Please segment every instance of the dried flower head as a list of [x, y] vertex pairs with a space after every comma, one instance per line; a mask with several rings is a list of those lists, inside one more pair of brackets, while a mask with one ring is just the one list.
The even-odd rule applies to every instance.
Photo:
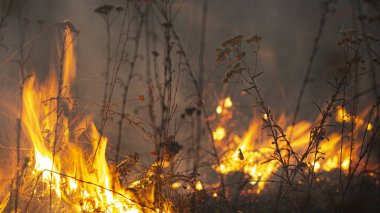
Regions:
[[160, 54], [156, 51], [152, 51], [153, 56], [158, 57], [159, 55]]
[[222, 43], [222, 47], [226, 48], [229, 47], [235, 48], [240, 46], [242, 42], [243, 38], [243, 35], [239, 35], [237, 36], [236, 36], [232, 38], [227, 40]]
[[177, 53], [175, 54], [180, 55], [184, 55], [185, 54], [183, 50], [179, 50], [175, 52]]
[[117, 7], [114, 9], [118, 12], [120, 12], [124, 11], [124, 8], [123, 7]]
[[253, 36], [245, 41], [248, 43], [251, 44], [258, 44], [262, 39], [260, 36], [256, 35]]
[[225, 74], [225, 75], [222, 81], [224, 83], [228, 83], [229, 79], [233, 77], [236, 74], [241, 74], [241, 73], [244, 69], [245, 68], [241, 67], [241, 64], [239, 63], [235, 63]]
[[98, 13], [102, 15], [109, 15], [110, 13], [114, 8], [114, 6], [110, 5], [105, 5], [101, 6], [95, 9], [94, 11], [97, 13]]
[[231, 50], [228, 48], [223, 49], [217, 48], [216, 51], [216, 60], [218, 63], [222, 63], [223, 62], [229, 57]]

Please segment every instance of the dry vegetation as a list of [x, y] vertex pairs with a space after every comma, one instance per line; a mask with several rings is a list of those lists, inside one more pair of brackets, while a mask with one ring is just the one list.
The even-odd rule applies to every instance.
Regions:
[[[310, 55], [291, 116], [268, 105], [261, 89], [267, 83], [262, 80], [263, 73], [260, 60], [261, 49], [266, 40], [258, 35], [247, 37], [237, 35], [221, 43], [216, 49], [217, 71], [225, 75], [216, 81], [228, 91], [240, 91], [240, 97], [229, 97], [225, 91], [219, 100], [212, 100], [208, 86], [205, 52], [209, 2], [202, 0], [198, 43], [193, 45], [199, 47], [195, 62], [185, 49], [174, 21], [182, 13], [178, 7], [183, 1], [158, 0], [144, 1], [126, 0], [115, 6], [112, 1], [93, 10], [105, 23], [95, 23], [105, 30], [104, 67], [101, 74], [103, 87], [96, 104], [96, 115], [90, 116], [76, 96], [75, 78], [80, 72], [75, 52], [77, 39], [83, 39], [73, 20], [42, 27], [36, 34], [27, 34], [26, 29], [34, 24], [27, 17], [29, 1], [1, 0], [0, 29], [7, 29], [12, 23], [17, 25], [18, 46], [10, 50], [4, 48], [6, 57], [0, 59], [0, 70], [18, 70], [17, 76], [7, 71], [0, 75], [5, 84], [0, 89], [0, 128], [0, 153], [5, 156], [1, 158], [0, 212], [352, 212], [379, 212], [380, 190], [380, 137], [378, 72], [380, 63], [377, 30], [369, 31], [379, 24], [380, 4], [376, 1], [351, 0], [353, 28], [340, 30], [341, 37], [333, 48], [340, 49], [342, 64], [337, 65], [336, 76], [328, 82], [330, 94], [325, 94], [325, 102], [314, 103], [318, 117], [312, 121], [301, 120], [302, 101], [310, 82], [314, 64], [329, 17], [335, 15], [336, 0], [321, 1], [321, 13]], [[35, 72], [31, 63], [35, 46], [47, 35], [54, 39], [52, 68], [49, 74]], [[149, 152], [139, 152], [131, 149], [128, 134], [136, 134], [133, 140], [149, 145]], [[249, 124], [242, 119], [247, 111], [253, 111], [253, 117]], [[184, 99], [181, 88], [191, 88], [191, 98]], [[244, 109], [237, 107], [242, 99], [251, 104]]]

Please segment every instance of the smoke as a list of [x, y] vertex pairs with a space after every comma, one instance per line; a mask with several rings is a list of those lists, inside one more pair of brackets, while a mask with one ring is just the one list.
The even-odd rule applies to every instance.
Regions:
[[[251, 117], [253, 101], [241, 96], [239, 87], [234, 85], [225, 85], [221, 84], [225, 71], [225, 66], [215, 63], [215, 50], [224, 41], [240, 33], [247, 38], [256, 34], [263, 38], [258, 67], [264, 74], [259, 78], [258, 83], [269, 106], [273, 106], [273, 111], [284, 112], [291, 116], [294, 110], [297, 97], [307, 66], [315, 36], [318, 29], [321, 13], [320, 1], [289, 0], [285, 1], [269, 0], [265, 1], [221, 0], [210, 0], [206, 31], [205, 70], [205, 98], [207, 106], [214, 106], [223, 93], [230, 96], [239, 103], [242, 112]], [[71, 0], [62, 1], [54, 0], [16, 0], [6, 20], [6, 24], [0, 29], [1, 35], [0, 60], [1, 91], [17, 91], [17, 64], [20, 39], [24, 36], [25, 42], [29, 42], [25, 49], [30, 51], [26, 68], [37, 73], [41, 79], [46, 77], [56, 57], [56, 37], [55, 24], [67, 20], [71, 21], [80, 32], [76, 47], [78, 65], [78, 76], [74, 86], [74, 92], [80, 101], [81, 106], [91, 113], [99, 120], [104, 87], [104, 74], [107, 60], [105, 23], [99, 14], [95, 13], [94, 9], [104, 4], [111, 4], [115, 6], [124, 6], [125, 1], [81, 0], [83, 1]], [[332, 89], [326, 83], [337, 74], [337, 68], [342, 64], [343, 58], [342, 51], [334, 44], [340, 37], [339, 30], [348, 27], [353, 28], [352, 8], [349, 1], [340, 1], [332, 7], [336, 10], [328, 14], [326, 23], [311, 73], [312, 78], [307, 86], [302, 104], [301, 118], [313, 119], [318, 112], [313, 106], [312, 100], [322, 105]], [[173, 7], [175, 12], [174, 27], [180, 37], [195, 72], [197, 68], [199, 49], [201, 13], [202, 0], [194, 1], [177, 1]], [[144, 37], [142, 37], [136, 75], [131, 86], [127, 109], [128, 113], [143, 117], [143, 112], [147, 106], [138, 99], [140, 95], [146, 96], [147, 88], [145, 81], [144, 52], [145, 44]], [[178, 92], [178, 114], [182, 113], [186, 107], [193, 105], [195, 101], [193, 85], [185, 72], [181, 72], [181, 79]], [[141, 136], [127, 124], [125, 130], [126, 150], [136, 150], [136, 152], [145, 152], [152, 147], [148, 143], [140, 144]], [[111, 53], [115, 54], [118, 37], [121, 29], [121, 14], [111, 26]], [[117, 119], [109, 121], [106, 133], [111, 139], [115, 139]], [[116, 89], [112, 103], [116, 108], [120, 107], [122, 91], [120, 84]], [[154, 50], [163, 54], [161, 26], [156, 26], [158, 41]], [[123, 65], [119, 77], [124, 80], [127, 75], [127, 66]], [[18, 23], [20, 18], [25, 21], [22, 34]], [[159, 65], [163, 65], [163, 56], [159, 56]], [[2, 0], [1, 5], [7, 5], [10, 0]], [[247, 50], [248, 57], [252, 57], [251, 50]], [[177, 63], [172, 68], [178, 69]]]

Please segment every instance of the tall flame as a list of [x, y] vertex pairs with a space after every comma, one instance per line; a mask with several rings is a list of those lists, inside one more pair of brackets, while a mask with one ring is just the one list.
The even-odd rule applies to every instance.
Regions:
[[[112, 178], [117, 174], [113, 174], [106, 161], [106, 154], [107, 138], [100, 135], [89, 115], [80, 121], [73, 122], [68, 115], [73, 113], [73, 102], [70, 98], [70, 86], [75, 77], [76, 70], [73, 33], [66, 27], [63, 51], [62, 75], [58, 75], [53, 71], [45, 82], [39, 83], [34, 74], [26, 80], [23, 90], [23, 109], [22, 126], [28, 141], [30, 141], [34, 151], [34, 173], [45, 185], [46, 190], [50, 188], [54, 198], [65, 203], [73, 211], [100, 211], [123, 212], [139, 212], [143, 208], [134, 202], [135, 196], [120, 186], [119, 181]], [[84, 145], [79, 143], [79, 138], [84, 138], [92, 143], [92, 152], [86, 154]], [[99, 142], [99, 148], [96, 154], [94, 148]], [[60, 79], [63, 87], [58, 88]], [[59, 91], [62, 96], [57, 100]], [[56, 147], [54, 152], [52, 147]]]

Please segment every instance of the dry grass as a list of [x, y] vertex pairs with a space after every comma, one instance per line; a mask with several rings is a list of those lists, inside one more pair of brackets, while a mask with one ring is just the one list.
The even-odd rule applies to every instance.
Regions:
[[[365, 16], [361, 2], [353, 1], [352, 6], [360, 17], [357, 21], [360, 29], [342, 30], [336, 47], [341, 49], [344, 62], [336, 77], [329, 82], [331, 94], [326, 94], [326, 102], [314, 104], [320, 116], [310, 129], [307, 145], [301, 152], [294, 148], [293, 129], [289, 132], [278, 122], [280, 113], [268, 105], [261, 89], [263, 84], [260, 57], [265, 38], [255, 35], [247, 39], [241, 34], [224, 41], [217, 50], [216, 62], [223, 68], [224, 78], [219, 80], [228, 86], [229, 90], [238, 90], [248, 98], [255, 113], [265, 116], [261, 124], [263, 137], [270, 138], [271, 144], [265, 144], [273, 150], [270, 159], [262, 159], [261, 165], [274, 161], [280, 165], [268, 180], [254, 180], [257, 182], [264, 181], [269, 184], [261, 194], [249, 193], [258, 187], [244, 170], [228, 174], [220, 173], [223, 153], [217, 147], [213, 132], [217, 124], [213, 119], [213, 104], [204, 88], [206, 84], [205, 53], [209, 1], [203, 0], [199, 46], [200, 52], [198, 61], [193, 64], [176, 30], [175, 18], [178, 14], [174, 7], [175, 1], [138, 1], [126, 0], [124, 6], [103, 5], [94, 11], [105, 20], [106, 62], [100, 121], [98, 128], [100, 136], [93, 158], [88, 163], [93, 164], [107, 128], [116, 128], [112, 136], [117, 140], [107, 151], [107, 157], [115, 183], [134, 195], [132, 199], [117, 191], [114, 185], [110, 188], [66, 174], [50, 170], [44, 170], [33, 178], [32, 155], [20, 152], [23, 132], [20, 118], [17, 119], [16, 138], [16, 167], [12, 179], [7, 181], [11, 193], [6, 209], [10, 212], [47, 211], [52, 212], [69, 211], [64, 204], [54, 204], [53, 186], [45, 187], [40, 179], [44, 171], [86, 184], [92, 185], [122, 197], [147, 212], [162, 211], [169, 207], [173, 212], [274, 212], [345, 212], [355, 208], [359, 211], [372, 211], [380, 207], [376, 203], [379, 199], [379, 132], [380, 128], [377, 80], [376, 74], [380, 60], [377, 54], [377, 37], [368, 33], [367, 26], [378, 19], [374, 16]], [[303, 96], [309, 80], [325, 26], [335, 1], [323, 1], [321, 17], [303, 81], [299, 91], [293, 116], [289, 126], [293, 128], [298, 121]], [[325, 173], [316, 171], [316, 164], [323, 161], [325, 154], [321, 150], [321, 144], [329, 141], [330, 132], [340, 132], [339, 168]], [[53, 163], [58, 149], [61, 120], [59, 116], [64, 114], [68, 104], [62, 88], [63, 60], [66, 50], [62, 47], [58, 64], [58, 94], [49, 101], [57, 101], [56, 115], [55, 138], [52, 143]], [[28, 57], [25, 45], [28, 41], [25, 34], [21, 14], [19, 14], [20, 44], [18, 48], [19, 58], [19, 89], [23, 92], [23, 83], [28, 76], [26, 64]], [[132, 130], [141, 136], [137, 140], [146, 141], [150, 146], [149, 154], [135, 152], [126, 148], [130, 145], [126, 137]], [[183, 85], [191, 85], [193, 94], [188, 102], [183, 105], [182, 90]], [[347, 172], [342, 167], [344, 146], [349, 146], [349, 163]], [[369, 112], [364, 117], [365, 127], [372, 126], [372, 131], [367, 128], [360, 128], [357, 119], [365, 109]], [[342, 114], [341, 123], [335, 121], [339, 107], [348, 111], [352, 119], [347, 120], [347, 115]], [[135, 83], [144, 85], [145, 90], [136, 98], [132, 97]], [[361, 93], [361, 84], [368, 84], [368, 78], [373, 88]], [[137, 99], [139, 115], [134, 112], [130, 99]], [[0, 18], [0, 29], [6, 19], [8, 9]], [[239, 147], [239, 160], [248, 161]], [[368, 6], [379, 7], [375, 1], [368, 1]], [[94, 207], [93, 212], [107, 212], [107, 209], [98, 209]], [[38, 193], [49, 188], [51, 193]], [[110, 39], [116, 31], [117, 40]], [[74, 27], [70, 22], [65, 22], [65, 26]], [[369, 199], [360, 200], [358, 194]], [[24, 95], [20, 92], [20, 104]], [[22, 117], [22, 105], [18, 110]], [[45, 209], [48, 201], [50, 209]]]

